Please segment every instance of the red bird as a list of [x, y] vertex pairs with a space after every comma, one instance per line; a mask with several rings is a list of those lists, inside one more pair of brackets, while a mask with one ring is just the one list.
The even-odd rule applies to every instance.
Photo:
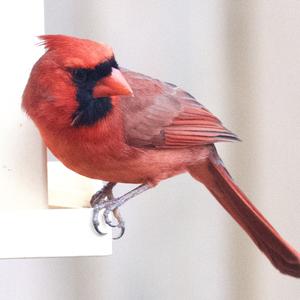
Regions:
[[[226, 129], [218, 119], [189, 94], [176, 86], [119, 67], [115, 59], [112, 49], [104, 44], [84, 39], [60, 35], [46, 35], [41, 37], [47, 50], [34, 66], [23, 95], [23, 107], [35, 123], [46, 145], [60, 161], [75, 172], [88, 177], [108, 181], [108, 185], [104, 189], [93, 196], [92, 201], [94, 208], [94, 226], [99, 233], [98, 214], [100, 209], [105, 209], [104, 213], [107, 224], [114, 226], [108, 218], [109, 212], [113, 211], [120, 224], [116, 225], [124, 231], [124, 224], [117, 208], [132, 197], [156, 185], [162, 180], [187, 171], [197, 180], [204, 184], [220, 203], [248, 234], [253, 241], [279, 271], [300, 278], [300, 254], [288, 244], [254, 206], [233, 181], [217, 153], [214, 143], [222, 141], [233, 141], [238, 140], [235, 134]], [[117, 182], [140, 184], [136, 189], [119, 198], [113, 198], [112, 189]]]

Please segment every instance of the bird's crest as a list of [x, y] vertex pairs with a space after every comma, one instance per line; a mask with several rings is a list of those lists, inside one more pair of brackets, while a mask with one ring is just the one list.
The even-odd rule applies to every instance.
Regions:
[[56, 52], [56, 60], [58, 56], [61, 62], [62, 61], [65, 66], [73, 67], [86, 68], [94, 67], [98, 64], [112, 57], [112, 51], [111, 47], [103, 43], [100, 43], [86, 39], [71, 36], [61, 35], [42, 35], [38, 37], [41, 41], [38, 45], [44, 46], [47, 52]]
[[54, 34], [53, 35], [49, 34], [50, 35], [42, 35], [37, 37], [42, 41], [37, 45], [44, 46], [48, 51], [55, 50], [61, 48], [68, 47], [72, 45], [76, 45], [83, 44], [84, 41], [88, 41], [78, 38], [64, 35]]

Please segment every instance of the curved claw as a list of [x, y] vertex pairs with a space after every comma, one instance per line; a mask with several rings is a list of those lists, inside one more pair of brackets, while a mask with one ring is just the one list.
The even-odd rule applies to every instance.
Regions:
[[121, 230], [119, 235], [115, 237], [112, 238], [115, 240], [119, 239], [124, 235], [125, 231], [125, 226], [124, 222], [120, 222], [117, 227], [119, 227]]
[[[109, 226], [113, 228], [119, 228], [121, 229], [119, 235], [115, 237], [112, 238], [115, 240], [119, 239], [124, 235], [125, 231], [125, 224], [118, 209], [119, 208], [116, 208], [113, 210], [106, 208], [103, 215], [104, 215], [105, 223]], [[117, 224], [114, 224], [111, 219], [110, 221], [109, 215], [112, 211], [114, 215], [114, 216], [118, 222]]]
[[106, 235], [107, 233], [101, 231], [99, 227], [100, 223], [99, 220], [99, 216], [100, 208], [96, 205], [93, 209], [93, 219], [92, 217], [93, 226], [96, 232], [101, 235]]
[[119, 225], [120, 223], [115, 224], [111, 221], [113, 220], [110, 220], [109, 215], [111, 212], [111, 210], [106, 208], [103, 215], [104, 215], [105, 223], [109, 226], [113, 228], [118, 227], [119, 227]]

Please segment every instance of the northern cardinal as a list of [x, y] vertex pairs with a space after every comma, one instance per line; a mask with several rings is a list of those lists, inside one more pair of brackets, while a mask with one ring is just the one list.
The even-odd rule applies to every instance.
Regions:
[[[117, 207], [132, 197], [156, 185], [162, 180], [184, 172], [189, 172], [195, 179], [204, 184], [213, 195], [246, 232], [257, 246], [269, 259], [276, 268], [283, 273], [300, 278], [300, 254], [288, 244], [254, 206], [233, 181], [217, 153], [214, 143], [222, 141], [233, 141], [238, 140], [237, 136], [223, 126], [217, 118], [185, 91], [175, 86], [129, 70], [119, 68], [111, 48], [105, 44], [63, 35], [45, 35], [40, 38], [47, 51], [34, 66], [23, 95], [23, 108], [36, 124], [46, 145], [60, 161], [75, 172], [85, 176], [111, 182], [91, 199], [96, 212], [94, 222], [97, 228], [97, 212], [104, 207], [107, 224], [112, 225], [107, 216], [110, 211], [114, 211], [120, 227], [124, 227]], [[116, 182], [141, 184], [138, 188], [119, 198], [113, 198], [112, 189]]]

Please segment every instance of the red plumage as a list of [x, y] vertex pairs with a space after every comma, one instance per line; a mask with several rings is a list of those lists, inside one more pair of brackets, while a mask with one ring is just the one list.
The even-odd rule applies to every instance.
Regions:
[[221, 122], [190, 95], [176, 86], [124, 69], [119, 70], [113, 59], [112, 49], [104, 44], [62, 35], [49, 35], [42, 38], [47, 51], [33, 68], [23, 96], [23, 107], [36, 124], [46, 144], [56, 157], [69, 168], [85, 176], [112, 182], [143, 183], [153, 186], [162, 180], [184, 172], [190, 172], [193, 177], [204, 184], [221, 204], [242, 227], [258, 247], [282, 273], [300, 278], [300, 254], [286, 243], [269, 223], [238, 188], [224, 167], [213, 144], [217, 142], [238, 140], [236, 136], [223, 126]]

